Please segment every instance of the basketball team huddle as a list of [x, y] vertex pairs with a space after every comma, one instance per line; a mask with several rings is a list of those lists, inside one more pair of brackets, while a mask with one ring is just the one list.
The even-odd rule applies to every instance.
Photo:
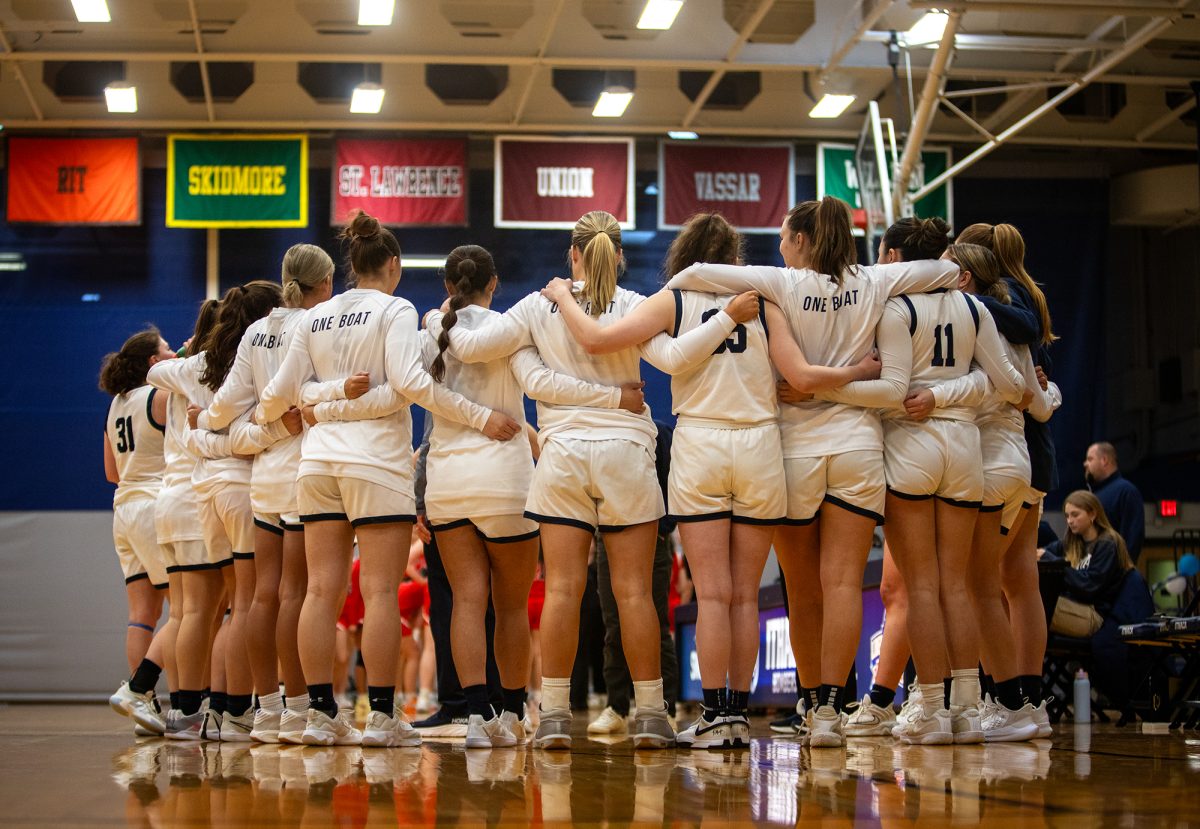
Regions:
[[[319, 246], [296, 244], [283, 257], [281, 283], [254, 280], [206, 303], [179, 358], [154, 328], [132, 336], [102, 367], [101, 388], [113, 395], [105, 436], [106, 472], [116, 485], [113, 532], [131, 607], [125, 647], [131, 674], [110, 700], [142, 732], [172, 739], [392, 747], [421, 744], [395, 693], [402, 621], [397, 599], [415, 532], [433, 531], [452, 589], [451, 652], [469, 709], [465, 746], [571, 749], [570, 683], [592, 538], [603, 535], [636, 708], [629, 734], [635, 749], [748, 747], [749, 698], [759, 645], [758, 587], [772, 548], [784, 577], [800, 698], [791, 734], [816, 749], [880, 734], [925, 745], [1033, 739], [1051, 733], [1040, 684], [1047, 625], [1038, 589], [1036, 531], [1054, 455], [1046, 423], [1062, 400], [1038, 353], [1054, 340], [1044, 295], [1024, 268], [1024, 242], [1012, 225], [971, 225], [951, 240], [941, 219], [900, 219], [882, 236], [876, 265], [858, 265], [849, 206], [827, 196], [792, 207], [779, 230], [783, 267], [745, 265], [743, 237], [718, 213], [689, 218], [667, 250], [664, 288], [647, 298], [617, 285], [624, 265], [618, 221], [599, 210], [580, 217], [570, 236], [571, 279], [554, 279], [501, 314], [490, 308], [499, 280], [491, 253], [475, 244], [454, 248], [443, 267], [448, 300], [422, 318], [397, 292], [403, 262], [396, 236], [361, 211], [343, 228], [350, 288], [333, 296], [334, 262]], [[660, 517], [676, 520], [697, 596], [696, 646], [704, 698], [698, 718], [678, 731], [665, 702], [651, 573]], [[871, 691], [858, 701], [845, 698], [862, 628], [862, 581], [877, 525], [884, 527], [885, 650]], [[370, 710], [362, 726], [335, 696], [335, 631], [356, 550], [363, 611], [361, 646]], [[655, 468], [656, 426], [644, 401], [640, 360], [670, 374], [674, 429], [665, 499]], [[540, 703], [526, 711], [531, 636], [527, 604], [541, 555], [545, 576]], [[425, 492], [417, 493], [410, 404], [426, 409]], [[485, 665], [490, 602], [502, 704], [488, 693]], [[910, 653], [918, 675], [899, 714], [892, 703]], [[165, 713], [153, 691], [164, 671], [172, 703]], [[525, 396], [537, 402], [537, 432], [524, 417]], [[169, 598], [168, 622], [155, 629], [164, 598]]]

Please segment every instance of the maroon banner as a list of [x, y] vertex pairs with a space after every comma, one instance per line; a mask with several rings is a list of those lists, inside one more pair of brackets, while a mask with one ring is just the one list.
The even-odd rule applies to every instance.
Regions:
[[580, 139], [529, 138], [518, 136], [497, 136], [495, 148], [495, 226], [503, 228], [541, 228], [572, 229], [579, 217], [590, 211], [603, 210], [615, 215], [622, 229], [634, 228], [634, 148], [632, 139]]
[[467, 225], [467, 162], [466, 141], [462, 139], [419, 140], [415, 139], [385, 140], [338, 139], [335, 144], [333, 175], [331, 219], [335, 226], [343, 223], [353, 209], [361, 209], [378, 218], [384, 225]]
[[719, 212], [742, 232], [778, 232], [784, 216], [794, 203], [794, 153], [792, 144], [761, 144], [745, 145], [660, 142], [658, 229], [677, 229], [692, 215], [698, 212]]

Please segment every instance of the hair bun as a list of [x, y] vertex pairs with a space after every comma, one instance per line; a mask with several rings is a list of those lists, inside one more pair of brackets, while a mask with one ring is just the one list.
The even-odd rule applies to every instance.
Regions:
[[376, 237], [380, 234], [381, 228], [379, 221], [374, 217], [360, 210], [353, 218], [348, 229], [351, 235], [358, 238], [369, 239]]

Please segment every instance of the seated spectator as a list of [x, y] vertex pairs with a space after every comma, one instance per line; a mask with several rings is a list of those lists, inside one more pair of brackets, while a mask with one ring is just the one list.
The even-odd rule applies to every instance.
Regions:
[[1090, 637], [1098, 631], [1112, 608], [1125, 576], [1133, 567], [1123, 539], [1112, 527], [1098, 498], [1087, 490], [1072, 492], [1065, 500], [1064, 507], [1068, 530], [1062, 541], [1054, 542], [1042, 551], [1041, 558], [1064, 558], [1070, 567], [1065, 576], [1063, 595], [1058, 598], [1051, 623], [1051, 631], [1065, 635], [1083, 638]]

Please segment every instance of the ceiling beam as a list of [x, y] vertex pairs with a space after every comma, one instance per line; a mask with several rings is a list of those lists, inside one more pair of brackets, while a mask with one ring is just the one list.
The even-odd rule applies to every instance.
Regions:
[[201, 78], [207, 115], [210, 122], [215, 122], [215, 114], [208, 67], [204, 52], [200, 27], [196, 8], [195, 0], [188, 0], [188, 5], [196, 49], [196, 53], [199, 64]]
[[1139, 142], [1144, 141], [1162, 130], [1196, 107], [1196, 99], [1193, 95], [1161, 117], [1157, 119], [1138, 132], [1135, 138]]
[[1031, 14], [1057, 14], [1070, 13], [1088, 15], [1157, 16], [1175, 13], [1179, 6], [1164, 3], [1138, 4], [1129, 1], [1124, 3], [1072, 2], [1054, 2], [1048, 0], [960, 0], [910, 0], [909, 5], [915, 9], [933, 9], [964, 12], [968, 11]]
[[[207, 129], [304, 132], [315, 138], [342, 132], [444, 132], [466, 135], [488, 136], [506, 132], [557, 134], [631, 135], [658, 137], [677, 126], [669, 123], [645, 124], [591, 124], [567, 123], [529, 122], [514, 126], [506, 120], [489, 123], [474, 121], [366, 121], [347, 119], [245, 120], [223, 120]], [[60, 129], [87, 130], [135, 130], [147, 137], [177, 131], [206, 129], [204, 124], [193, 119], [133, 119], [85, 118], [42, 121], [32, 119], [4, 120], [5, 131]], [[1089, 136], [1014, 136], [1005, 143], [1023, 146], [1130, 149], [1195, 152], [1195, 141], [1139, 142], [1132, 138], [1110, 138]], [[733, 126], [713, 130], [721, 136], [775, 138], [799, 141], [852, 141], [858, 137], [859, 129], [780, 127], [765, 128]], [[941, 144], [965, 144], [973, 141], [973, 133], [930, 132], [926, 141]]]
[[[852, 49], [860, 43], [863, 37], [870, 29], [894, 4], [894, 0], [879, 0], [868, 14], [864, 16], [859, 25], [847, 41], [834, 51], [822, 70], [819, 79], [823, 83], [830, 72], [837, 68], [840, 63]], [[864, 0], [859, 0], [841, 21], [835, 41], [840, 34], [842, 24], [848, 16], [861, 8]]]
[[[36, 119], [40, 121], [44, 119], [44, 114], [33, 93], [20, 63], [13, 63], [14, 73], [34, 114]], [[3, 57], [16, 54], [4, 30], [0, 27], [0, 44], [4, 49]]]
[[681, 126], [686, 129], [690, 127], [718, 84], [725, 75], [729, 67], [761, 23], [774, 4], [775, 0], [760, 0], [758, 6], [743, 26], [737, 38], [726, 53], [722, 67], [713, 71], [681, 121]]
[[916, 202], [956, 175], [992, 152], [1042, 116], [1056, 108], [1109, 69], [1113, 68], [1158, 35], [1170, 28], [1176, 22], [1173, 16], [1152, 19], [1131, 36], [1123, 48], [1111, 54], [1063, 90], [965, 157], [927, 183], [911, 196], [912, 201]]
[[566, 0], [555, 0], [555, 5], [549, 17], [539, 45], [537, 56], [538, 62], [531, 65], [527, 80], [513, 114], [512, 124], [519, 124], [538, 75], [549, 44], [552, 38], [560, 15]]

